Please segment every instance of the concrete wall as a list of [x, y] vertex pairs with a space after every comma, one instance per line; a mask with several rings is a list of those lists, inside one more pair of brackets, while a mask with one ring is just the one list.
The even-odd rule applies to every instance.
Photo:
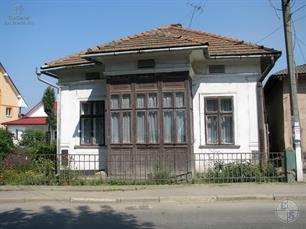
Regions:
[[[200, 153], [219, 153], [220, 159], [236, 159], [230, 157], [236, 157], [228, 153], [246, 153], [258, 150], [258, 127], [257, 110], [256, 87], [256, 82], [259, 75], [260, 69], [258, 60], [248, 61], [240, 61], [238, 60], [225, 62], [225, 74], [208, 74], [207, 67], [209, 63], [198, 64], [194, 72], [196, 72], [193, 78], [192, 90], [193, 96], [194, 145], [194, 152], [196, 160], [208, 160]], [[204, 98], [211, 96], [233, 96], [234, 114], [234, 146], [210, 146], [206, 144], [205, 131]], [[204, 165], [195, 164], [196, 168], [198, 172]]]
[[[304, 78], [299, 78], [298, 83], [298, 102], [300, 119], [301, 131], [301, 135], [302, 153], [303, 151], [306, 155], [306, 102], [305, 104], [306, 98], [306, 79]], [[285, 148], [292, 147], [292, 126], [290, 109], [291, 109], [290, 105], [289, 88], [289, 81], [286, 77], [283, 81], [283, 93], [284, 115], [285, 137], [284, 135], [285, 143]]]
[[[67, 149], [69, 154], [78, 154], [75, 156], [73, 156], [72, 161], [74, 161], [72, 165], [73, 169], [106, 169], [106, 147], [92, 147], [80, 146], [80, 125], [79, 121], [80, 117], [80, 103], [83, 101], [105, 100], [106, 92], [106, 87], [105, 80], [96, 80], [92, 81], [77, 83], [70, 82], [62, 85], [60, 109], [61, 111], [60, 132], [58, 136], [60, 136], [60, 152]], [[90, 153], [94, 158], [87, 158]], [[79, 162], [84, 160], [88, 161], [85, 163], [81, 163]], [[76, 75], [77, 78], [82, 76]], [[94, 162], [95, 159], [98, 162]]]

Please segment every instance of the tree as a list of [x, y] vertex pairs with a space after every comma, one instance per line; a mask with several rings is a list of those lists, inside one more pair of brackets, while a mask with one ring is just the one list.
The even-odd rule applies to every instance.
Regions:
[[0, 128], [0, 159], [2, 159], [8, 154], [12, 151], [13, 147], [14, 147], [12, 138], [13, 136], [9, 131]]
[[44, 110], [47, 115], [48, 133], [49, 137], [48, 138], [50, 144], [50, 135], [51, 131], [56, 129], [57, 122], [55, 108], [55, 96], [54, 89], [49, 86], [45, 91], [42, 100], [44, 106]]

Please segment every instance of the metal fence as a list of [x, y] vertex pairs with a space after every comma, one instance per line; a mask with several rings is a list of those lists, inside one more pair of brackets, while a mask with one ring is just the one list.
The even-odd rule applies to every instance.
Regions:
[[90, 185], [106, 183], [127, 184], [156, 184], [189, 182], [196, 183], [218, 183], [241, 182], [281, 182], [286, 181], [285, 162], [285, 154], [281, 152], [271, 153], [266, 161], [261, 161], [259, 152], [252, 152], [250, 153], [195, 153], [192, 157], [188, 156], [184, 159], [176, 157], [175, 153], [169, 156], [156, 156], [132, 154], [129, 158], [125, 155], [119, 156], [112, 160], [108, 159], [104, 156], [97, 154], [68, 154], [52, 155], [20, 156], [17, 158], [6, 158], [0, 164], [0, 184], [46, 184], [81, 185]]

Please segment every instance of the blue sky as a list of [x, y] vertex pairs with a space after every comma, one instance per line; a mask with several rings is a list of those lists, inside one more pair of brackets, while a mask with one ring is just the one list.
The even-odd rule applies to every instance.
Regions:
[[[203, 12], [195, 14], [191, 27], [196, 29], [251, 42], [260, 44], [283, 51], [282, 56], [272, 71], [273, 72], [286, 67], [285, 51], [281, 12], [277, 9], [281, 9], [280, 0], [204, 0], [200, 1], [192, 0], [22, 0], [0, 0], [0, 32], [1, 36], [0, 49], [0, 60], [12, 78], [30, 107], [40, 100], [46, 86], [36, 79], [35, 67], [40, 66], [47, 62], [111, 40], [145, 31], [158, 26], [174, 23], [182, 23], [185, 27], [189, 24], [192, 13], [192, 8], [189, 3], [196, 5], [204, 5]], [[293, 0], [293, 10], [299, 9], [293, 16], [296, 34], [295, 45], [295, 56], [297, 65], [305, 63], [306, 53], [306, 5], [306, 0]], [[265, 37], [274, 31], [271, 36]]]

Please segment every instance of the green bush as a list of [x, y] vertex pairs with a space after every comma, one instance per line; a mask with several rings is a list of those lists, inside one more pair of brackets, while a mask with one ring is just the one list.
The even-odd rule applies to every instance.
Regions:
[[0, 160], [2, 160], [6, 156], [12, 151], [14, 146], [12, 138], [13, 136], [9, 131], [0, 128]]
[[277, 180], [278, 174], [276, 168], [275, 169], [271, 163], [261, 166], [259, 164], [255, 164], [249, 161], [226, 163], [220, 161], [215, 163], [213, 167], [208, 169], [206, 173], [200, 173], [196, 174], [195, 178], [195, 182], [198, 181], [209, 182], [213, 183], [246, 182], [257, 182], [270, 181]]
[[46, 138], [46, 132], [45, 132], [41, 130], [37, 130], [27, 129], [27, 131], [26, 129], [22, 135], [22, 139], [20, 143], [21, 146], [30, 147], [32, 147], [38, 144], [47, 143]]

